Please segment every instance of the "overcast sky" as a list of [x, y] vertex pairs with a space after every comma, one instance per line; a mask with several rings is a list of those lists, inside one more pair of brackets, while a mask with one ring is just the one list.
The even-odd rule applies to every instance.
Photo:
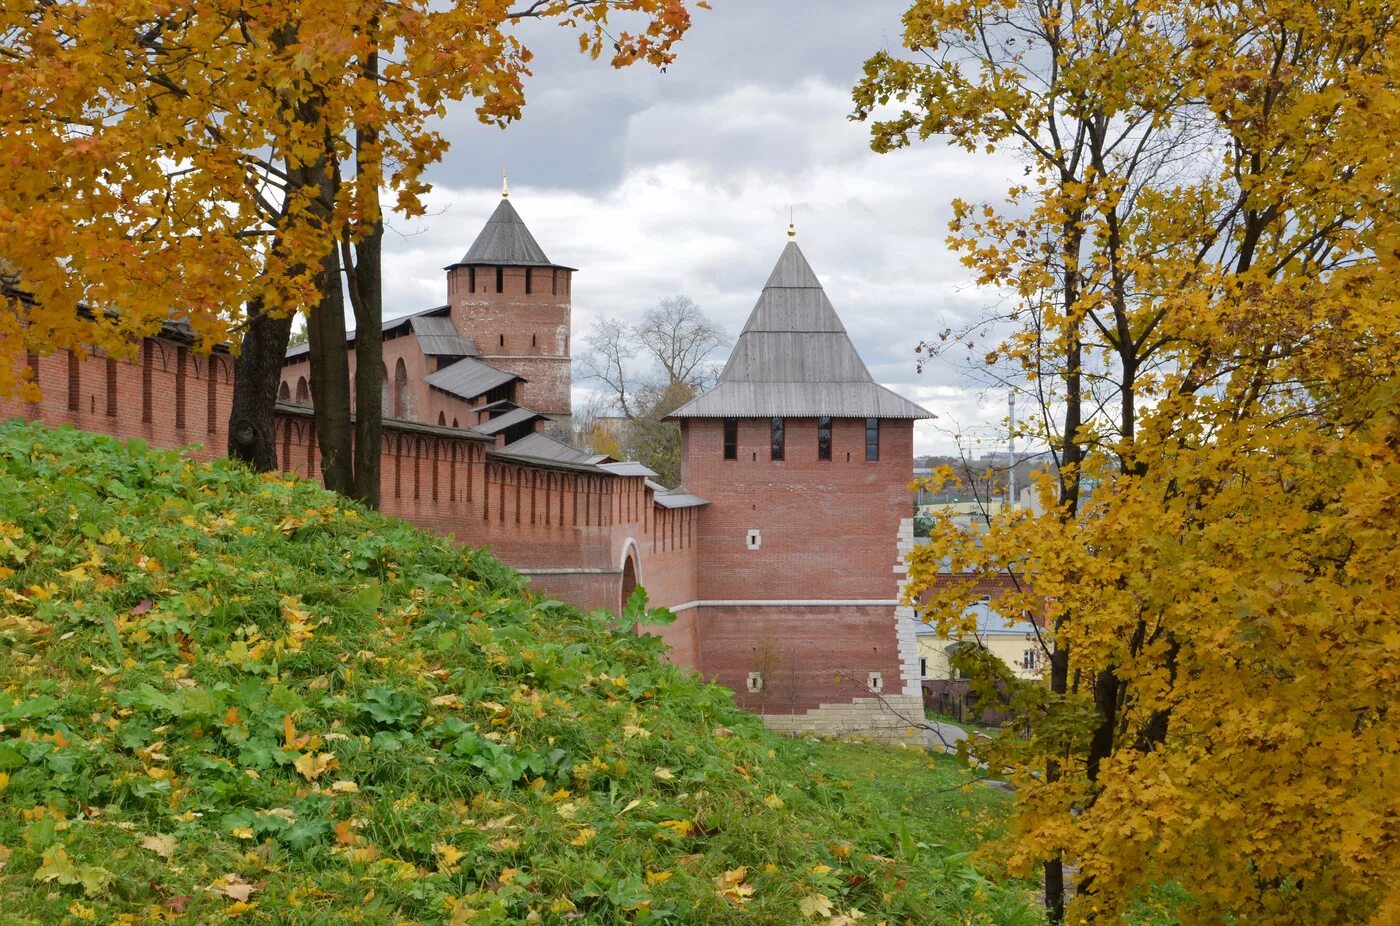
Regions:
[[998, 199], [1009, 183], [1009, 161], [952, 150], [938, 139], [886, 156], [869, 151], [867, 125], [849, 122], [851, 88], [869, 54], [898, 46], [902, 0], [713, 0], [713, 10], [699, 10], [674, 64], [663, 74], [641, 65], [619, 72], [577, 54], [576, 38], [556, 26], [526, 23], [521, 33], [536, 55], [523, 120], [503, 130], [480, 125], [465, 104], [451, 113], [445, 129], [453, 147], [429, 175], [435, 186], [428, 217], [395, 221], [385, 243], [386, 316], [445, 303], [445, 266], [460, 258], [500, 199], [500, 170], [509, 169], [512, 202], [552, 261], [580, 268], [573, 287], [574, 345], [581, 345], [595, 319], [607, 315], [633, 320], [663, 296], [687, 294], [732, 335], [738, 334], [785, 242], [789, 206], [796, 212], [797, 238], [876, 380], [920, 402], [940, 417], [917, 431], [916, 452], [952, 452], [954, 433], [992, 435], [1005, 414], [1005, 397], [968, 375], [962, 355], [936, 360], [917, 373], [915, 345], [947, 325], [974, 318], [996, 303], [996, 294], [978, 289], [944, 244], [951, 198]]

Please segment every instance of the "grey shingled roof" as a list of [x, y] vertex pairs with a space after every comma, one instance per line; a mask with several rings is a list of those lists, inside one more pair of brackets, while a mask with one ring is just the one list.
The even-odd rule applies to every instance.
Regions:
[[676, 491], [674, 492], [658, 493], [654, 495], [654, 502], [664, 508], [671, 509], [697, 507], [709, 504], [709, 500], [699, 496], [683, 492]]
[[597, 464], [600, 469], [615, 475], [652, 477], [657, 475], [654, 471], [639, 462], [631, 461], [622, 461], [618, 462], [601, 462]]
[[538, 419], [548, 420], [549, 417], [524, 407], [517, 407], [509, 411], [483, 422], [473, 425], [473, 430], [481, 433], [493, 435], [510, 427], [519, 424]]
[[592, 456], [539, 433], [532, 433], [504, 447], [502, 451], [516, 457], [561, 463], [567, 463], [579, 465], [588, 465]]
[[471, 399], [514, 380], [524, 380], [516, 374], [500, 370], [478, 360], [468, 357], [428, 375], [424, 381], [429, 385], [464, 399]]
[[808, 262], [794, 241], [788, 243], [774, 268], [714, 388], [673, 412], [671, 417], [866, 417], [912, 419], [935, 417], [930, 412], [874, 382]]
[[472, 340], [461, 335], [450, 316], [415, 316], [410, 321], [412, 329], [418, 340], [418, 345], [424, 354], [430, 356], [474, 356], [479, 353], [476, 346]]
[[545, 254], [533, 237], [508, 199], [503, 198], [459, 264], [474, 264], [558, 267]]

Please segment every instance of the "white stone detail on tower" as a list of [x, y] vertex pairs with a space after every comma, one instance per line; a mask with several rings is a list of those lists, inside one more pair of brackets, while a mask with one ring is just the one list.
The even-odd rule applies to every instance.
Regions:
[[[902, 694], [922, 698], [919, 668], [919, 654], [915, 623], [915, 610], [911, 605], [901, 605], [896, 606], [897, 638], [901, 664]], [[913, 517], [901, 519], [897, 543], [898, 559], [894, 570], [899, 576], [899, 591], [901, 599], [909, 582], [907, 558], [915, 546]]]

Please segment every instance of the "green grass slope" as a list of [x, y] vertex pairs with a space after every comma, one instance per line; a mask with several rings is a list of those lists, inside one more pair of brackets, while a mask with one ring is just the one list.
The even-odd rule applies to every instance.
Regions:
[[[206, 464], [89, 434], [8, 422], [0, 434], [0, 923], [802, 923], [1011, 923], [1031, 921], [1021, 891], [988, 883], [969, 868], [954, 837], [994, 796], [959, 794], [962, 817], [892, 798], [905, 786], [887, 778], [878, 792], [863, 774], [872, 746], [833, 756], [828, 747], [777, 738], [732, 705], [727, 694], [663, 663], [659, 640], [615, 633], [608, 620], [527, 593], [518, 576], [493, 559], [352, 506], [308, 482]], [[889, 772], [917, 776], [930, 760], [910, 751]], [[940, 761], [933, 772], [956, 785], [958, 768]]]

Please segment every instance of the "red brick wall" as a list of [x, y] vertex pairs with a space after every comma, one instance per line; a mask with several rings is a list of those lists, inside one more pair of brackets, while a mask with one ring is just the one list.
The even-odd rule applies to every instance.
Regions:
[[[703, 607], [690, 610], [698, 613], [698, 637], [701, 642], [703, 675], [733, 689], [737, 705], [756, 712], [778, 714], [803, 712], [830, 703], [840, 703], [871, 695], [865, 683], [870, 672], [882, 673], [885, 693], [898, 694], [902, 688], [893, 606], [848, 607], [784, 606]], [[763, 677], [763, 691], [756, 693], [747, 692], [748, 672], [760, 672]]]
[[[698, 419], [683, 423], [682, 481], [687, 489], [712, 501], [699, 520], [698, 550], [705, 567], [699, 580], [701, 599], [896, 599], [898, 582], [893, 572], [900, 519], [911, 516], [912, 421], [882, 421], [879, 461], [865, 461], [864, 419], [836, 419], [833, 423], [833, 460], [818, 461], [816, 419], [787, 419], [784, 462], [769, 460], [770, 424], [768, 419], [739, 420], [738, 460], [724, 461], [722, 423], [719, 419]], [[761, 532], [761, 548], [748, 550], [745, 537], [751, 528]]]
[[[423, 355], [415, 335], [411, 333], [385, 340], [383, 351], [386, 389], [382, 390], [383, 413], [386, 418], [399, 418], [424, 424], [452, 426], [454, 420], [464, 429], [478, 422], [467, 401], [428, 386], [424, 378], [437, 370], [436, 358]], [[292, 402], [298, 395], [298, 381], [303, 378], [310, 382], [310, 364], [307, 358], [283, 367], [282, 381]], [[400, 360], [404, 361], [406, 378], [406, 409], [401, 415], [398, 406], [397, 364]], [[355, 355], [352, 350], [349, 354], [349, 373], [352, 378], [351, 397], [353, 411], [354, 399], [353, 377], [356, 367]]]
[[[713, 501], [699, 516], [697, 537], [698, 597], [701, 601], [808, 600], [893, 601], [898, 597], [897, 544], [900, 522], [911, 515], [912, 421], [881, 421], [879, 460], [865, 460], [865, 419], [833, 420], [832, 460], [819, 460], [816, 419], [786, 419], [783, 461], [770, 460], [770, 419], [740, 419], [737, 460], [723, 460], [723, 421], [704, 419], [683, 422], [682, 480], [687, 489]], [[702, 672], [734, 690], [737, 704], [765, 713], [794, 713], [870, 695], [865, 683], [869, 672], [880, 672], [888, 694], [902, 690], [894, 604], [886, 605], [775, 606], [701, 606], [695, 619]], [[764, 674], [764, 690], [754, 695], [746, 690], [749, 671]], [[748, 549], [748, 531], [760, 531], [760, 549]]]
[[[622, 586], [621, 561], [629, 541], [635, 543], [640, 581], [657, 604], [675, 604], [694, 599], [695, 509], [669, 511], [657, 507], [643, 479], [488, 461], [485, 445], [462, 436], [420, 432], [386, 423], [383, 446], [381, 504], [383, 512], [466, 544], [490, 547], [504, 562], [519, 568], [582, 569], [595, 571], [535, 578], [533, 584], [582, 607], [619, 608]], [[203, 357], [174, 342], [150, 338], [133, 362], [113, 360], [110, 399], [107, 357], [95, 356], [71, 364], [67, 352], [36, 358], [42, 402], [0, 401], [0, 418], [19, 417], [126, 437], [141, 437], [155, 446], [205, 445], [193, 455], [202, 460], [224, 455], [232, 382], [232, 364], [228, 356]], [[278, 459], [284, 470], [319, 479], [320, 461], [309, 411], [279, 413], [277, 427]]]
[[[37, 403], [0, 399], [0, 419], [19, 417], [54, 425], [68, 424], [86, 430], [142, 439], [155, 446], [202, 445], [191, 454], [198, 460], [224, 456], [232, 385], [232, 360], [226, 354], [200, 355], [184, 345], [158, 339], [147, 339], [132, 359], [116, 359], [95, 351], [83, 358], [67, 350], [33, 358], [43, 399]], [[31, 358], [19, 357], [16, 367], [27, 365]]]
[[483, 361], [501, 369], [518, 373], [528, 379], [517, 395], [518, 403], [554, 417], [571, 415], [570, 315], [571, 271], [551, 268], [531, 268], [531, 293], [526, 293], [526, 267], [501, 267], [503, 292], [496, 293], [496, 267], [475, 267], [475, 291], [470, 286], [471, 267], [454, 267], [449, 273], [449, 300], [453, 320], [460, 332], [475, 341]]

